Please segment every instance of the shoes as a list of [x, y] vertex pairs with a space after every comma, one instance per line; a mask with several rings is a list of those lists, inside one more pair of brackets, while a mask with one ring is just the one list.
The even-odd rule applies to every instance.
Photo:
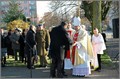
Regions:
[[56, 78], [56, 75], [54, 74], [50, 74], [50, 76], [48, 77], [52, 78]]
[[39, 67], [47, 67], [47, 65], [39, 65]]
[[41, 65], [39, 65], [39, 67], [44, 67]]
[[55, 78], [63, 78], [63, 76], [58, 76]]
[[33, 67], [32, 65], [31, 69], [35, 69], [34, 65]]
[[65, 72], [64, 70], [62, 73], [63, 76], [68, 76]]
[[85, 75], [79, 75], [79, 77], [85, 77]]
[[26, 68], [30, 69], [35, 69], [35, 67], [33, 66], [29, 67]]
[[42, 66], [46, 68], [47, 68], [47, 65]]
[[85, 77], [85, 75], [73, 75], [71, 76], [81, 77]]
[[97, 68], [95, 71], [101, 72], [101, 69]]
[[99, 70], [96, 71], [101, 72], [100, 68]]
[[69, 76], [67, 74], [63, 74], [63, 76]]

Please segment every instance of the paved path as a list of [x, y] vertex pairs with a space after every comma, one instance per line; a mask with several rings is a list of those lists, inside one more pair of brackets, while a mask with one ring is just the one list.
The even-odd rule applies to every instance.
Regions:
[[[32, 70], [32, 77], [31, 74], [31, 70], [28, 69], [24, 67], [5, 67], [7, 68], [2, 68], [2, 78], [32, 78], [30, 77], [35, 78], [49, 78], [49, 71], [50, 73], [49, 68], [37, 68]], [[90, 79], [97, 78], [119, 78], [117, 71], [114, 69], [102, 69], [102, 71], [101, 72], [93, 71], [92, 70], [92, 74], [89, 76], [84, 77]], [[81, 77], [72, 76], [71, 71], [72, 70], [66, 70], [66, 74], [68, 74], [68, 77], [66, 78], [79, 78]]]
[[107, 52], [109, 56], [113, 59], [119, 52], [119, 39], [118, 38], [114, 38], [113, 40], [113, 38], [109, 38], [109, 40], [108, 38], [106, 44], [107, 48]]
[[[25, 67], [2, 67], [1, 69], [1, 73], [2, 79], [7, 78], [11, 79], [16, 78], [32, 78], [30, 77], [35, 78], [49, 78], [49, 72], [50, 74], [49, 68], [37, 68], [32, 70], [32, 71], [28, 69]], [[102, 70], [101, 72], [94, 71], [93, 70], [91, 75], [84, 78], [80, 78], [83, 79], [87, 79], [85, 78], [90, 79], [95, 79], [93, 78], [98, 79], [104, 79], [102, 78], [111, 79], [119, 79], [119, 72], [115, 69], [117, 68], [111, 67], [104, 68], [104, 64], [103, 63]], [[108, 54], [111, 58], [115, 56], [118, 52], [119, 51], [118, 46], [119, 48], [118, 43], [119, 43], [118, 39], [110, 39], [112, 38], [108, 39], [106, 45], [107, 43], [107, 50]], [[70, 70], [66, 70], [66, 74], [68, 74], [68, 77], [65, 78], [79, 78], [81, 77], [72, 76], [72, 71]], [[31, 75], [32, 72], [32, 77]]]

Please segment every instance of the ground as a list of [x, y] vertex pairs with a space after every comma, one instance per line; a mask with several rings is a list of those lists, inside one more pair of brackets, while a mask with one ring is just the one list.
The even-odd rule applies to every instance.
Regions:
[[[102, 68], [101, 72], [94, 71], [93, 70], [91, 75], [85, 77], [85, 79], [87, 78], [88, 79], [95, 79], [93, 78], [97, 79], [102, 78], [102, 79], [104, 78], [109, 79], [113, 78], [111, 79], [119, 79], [119, 69], [118, 71], [119, 67], [118, 63], [119, 61], [117, 59], [118, 55], [117, 55], [119, 51], [119, 47], [118, 42], [119, 44], [119, 39], [115, 39], [111, 38], [109, 39], [108, 39], [106, 43], [107, 49], [105, 52], [104, 56], [102, 56]], [[9, 59], [9, 62], [7, 62], [7, 67], [2, 67], [1, 70], [1, 77], [4, 78], [12, 78], [10, 79], [15, 78], [32, 78], [30, 77], [35, 78], [49, 78], [49, 74], [50, 72], [49, 67], [46, 68], [42, 68], [36, 67], [36, 69], [28, 69], [27, 70], [26, 65], [19, 63], [21, 62], [16, 62], [12, 60]], [[72, 76], [72, 70], [65, 70], [67, 75], [69, 76], [65, 77], [66, 78], [79, 78], [81, 77]], [[82, 79], [84, 79], [83, 77]]]

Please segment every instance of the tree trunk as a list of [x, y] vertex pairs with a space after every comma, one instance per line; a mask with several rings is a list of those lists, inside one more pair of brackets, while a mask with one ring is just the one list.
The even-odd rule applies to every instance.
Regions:
[[94, 1], [93, 4], [93, 19], [92, 32], [93, 34], [93, 28], [96, 27], [97, 27], [100, 33], [102, 31], [101, 22], [101, 1]]

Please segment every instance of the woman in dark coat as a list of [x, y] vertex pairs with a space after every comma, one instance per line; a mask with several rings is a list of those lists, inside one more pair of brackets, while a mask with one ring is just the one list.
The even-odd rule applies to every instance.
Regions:
[[12, 41], [10, 39], [11, 31], [10, 29], [6, 38], [7, 42], [6, 40], [7, 46], [7, 51], [8, 57], [9, 59], [9, 55], [15, 56], [14, 55], [12, 47]]
[[25, 29], [23, 29], [22, 36], [21, 34], [19, 39], [20, 47], [20, 57], [23, 64], [24, 58], [24, 54], [25, 56], [24, 52], [25, 42]]

